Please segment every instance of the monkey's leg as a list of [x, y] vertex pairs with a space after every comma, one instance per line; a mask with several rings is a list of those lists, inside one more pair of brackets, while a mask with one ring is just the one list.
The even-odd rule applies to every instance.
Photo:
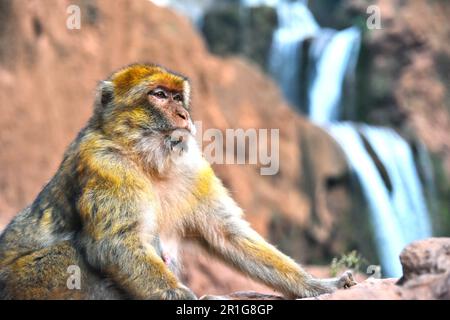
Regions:
[[3, 267], [0, 271], [0, 298], [7, 299], [116, 299], [121, 298], [119, 291], [107, 280], [103, 279], [99, 276], [90, 268], [85, 263], [82, 258], [75, 249], [68, 241], [64, 241], [55, 245], [28, 254], [18, 258], [8, 265]]
[[87, 258], [89, 263], [104, 271], [114, 282], [118, 287], [126, 292], [131, 298], [140, 299], [177, 300], [192, 299], [196, 299], [195, 294], [188, 288], [183, 285], [165, 264], [161, 257], [153, 247], [149, 245], [143, 245], [140, 235], [132, 230], [128, 230], [126, 234], [117, 235], [110, 238], [104, 238], [100, 240], [85, 239], [84, 244]]
[[315, 279], [291, 259], [269, 244], [250, 227], [240, 216], [240, 210], [231, 199], [215, 205], [214, 214], [208, 214], [205, 225], [197, 225], [196, 231], [200, 236], [200, 243], [211, 252], [229, 264], [253, 278], [279, 291], [292, 298], [316, 296], [325, 293], [332, 292], [337, 289], [351, 286], [355, 284], [351, 273], [347, 272], [335, 279]]

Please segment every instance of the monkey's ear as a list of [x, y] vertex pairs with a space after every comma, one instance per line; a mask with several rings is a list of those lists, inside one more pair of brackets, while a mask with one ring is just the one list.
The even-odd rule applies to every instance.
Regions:
[[110, 102], [112, 101], [114, 93], [114, 87], [112, 82], [110, 81], [100, 81], [97, 87], [96, 98], [96, 105], [104, 107]]
[[186, 108], [190, 108], [191, 91], [191, 87], [189, 82], [190, 81], [186, 79], [183, 83], [183, 99], [184, 99], [183, 103], [185, 107]]

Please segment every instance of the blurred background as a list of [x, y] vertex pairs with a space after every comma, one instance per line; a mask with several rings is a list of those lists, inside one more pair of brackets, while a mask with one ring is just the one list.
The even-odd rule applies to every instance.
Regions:
[[[32, 201], [57, 168], [66, 147], [90, 116], [96, 83], [121, 66], [135, 62], [155, 62], [187, 75], [192, 80], [194, 119], [203, 121], [204, 128], [280, 128], [280, 172], [273, 176], [261, 176], [257, 165], [215, 165], [215, 169], [239, 204], [245, 209], [247, 219], [258, 232], [318, 276], [330, 275], [342, 267], [353, 267], [365, 273], [368, 265], [381, 265], [382, 277], [399, 277], [402, 271], [397, 256], [406, 244], [416, 239], [450, 234], [450, 22], [450, 2], [442, 0], [316, 0], [312, 1], [298, 0], [114, 0], [0, 0], [0, 230], [22, 208]], [[248, 290], [271, 291], [234, 272], [190, 245], [184, 245], [182, 254], [184, 262], [183, 279], [198, 294]], [[80, 29], [68, 29], [66, 23], [72, 12], [67, 11], [72, 4], [79, 6], [81, 15]]]

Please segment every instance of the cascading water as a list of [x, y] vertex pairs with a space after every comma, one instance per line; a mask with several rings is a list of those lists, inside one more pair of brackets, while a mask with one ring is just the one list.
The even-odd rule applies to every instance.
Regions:
[[304, 40], [313, 36], [318, 32], [320, 28], [306, 5], [305, 1], [292, 2], [282, 1], [276, 7], [279, 24], [278, 30], [274, 31], [268, 67], [270, 72], [280, 85], [285, 96], [292, 104], [297, 105], [300, 99], [299, 89], [302, 84], [300, 82], [300, 69], [299, 64], [302, 59], [301, 54], [301, 45]]
[[371, 211], [374, 230], [379, 257], [382, 262], [383, 274], [396, 275], [401, 274], [401, 267], [397, 261], [397, 255], [402, 248], [402, 244], [401, 237], [394, 222], [394, 217], [389, 199], [389, 194], [381, 178], [373, 161], [365, 149], [362, 141], [357, 131], [352, 124], [346, 123], [341, 123], [329, 126], [329, 131], [341, 146], [347, 156], [350, 165], [355, 172], [362, 185], [363, 191], [368, 199]]
[[353, 73], [356, 67], [356, 62], [359, 54], [360, 34], [359, 30], [355, 27], [351, 27], [341, 31], [325, 31], [321, 33], [328, 41], [325, 45], [320, 41], [321, 37], [313, 42], [310, 53], [314, 66], [311, 77], [314, 79], [309, 89], [309, 116], [311, 120], [321, 124], [338, 120], [340, 115], [339, 110], [342, 92], [345, 76]]
[[[347, 122], [342, 122], [329, 125], [328, 130], [341, 146], [346, 154], [350, 165], [355, 172], [359, 180], [370, 207], [371, 216], [379, 255], [382, 265], [383, 275], [399, 277], [402, 273], [401, 265], [398, 256], [405, 245], [414, 240], [429, 237], [431, 233], [431, 228], [426, 207], [421, 184], [418, 177], [411, 149], [404, 139], [391, 129], [364, 125], [359, 128], [354, 124]], [[365, 137], [386, 169], [392, 185], [392, 192], [390, 192], [374, 162], [365, 148], [361, 134]]]
[[397, 222], [401, 227], [399, 231], [404, 239], [405, 244], [419, 238], [429, 237], [431, 233], [431, 229], [426, 206], [426, 202], [419, 177], [415, 166], [414, 159], [411, 148], [404, 139], [399, 136], [395, 131], [389, 128], [383, 128], [373, 127], [365, 125], [362, 129], [364, 135], [367, 139], [386, 169], [392, 184], [391, 204], [394, 211]]

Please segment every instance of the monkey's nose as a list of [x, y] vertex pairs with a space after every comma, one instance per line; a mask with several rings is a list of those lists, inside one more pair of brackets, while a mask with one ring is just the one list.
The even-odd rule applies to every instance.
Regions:
[[177, 127], [181, 128], [186, 129], [189, 131], [192, 131], [190, 117], [189, 113], [183, 108], [177, 108], [175, 111], [175, 115], [176, 117], [175, 122]]
[[189, 116], [187, 112], [184, 110], [177, 110], [177, 115], [183, 119], [183, 120], [187, 120]]

